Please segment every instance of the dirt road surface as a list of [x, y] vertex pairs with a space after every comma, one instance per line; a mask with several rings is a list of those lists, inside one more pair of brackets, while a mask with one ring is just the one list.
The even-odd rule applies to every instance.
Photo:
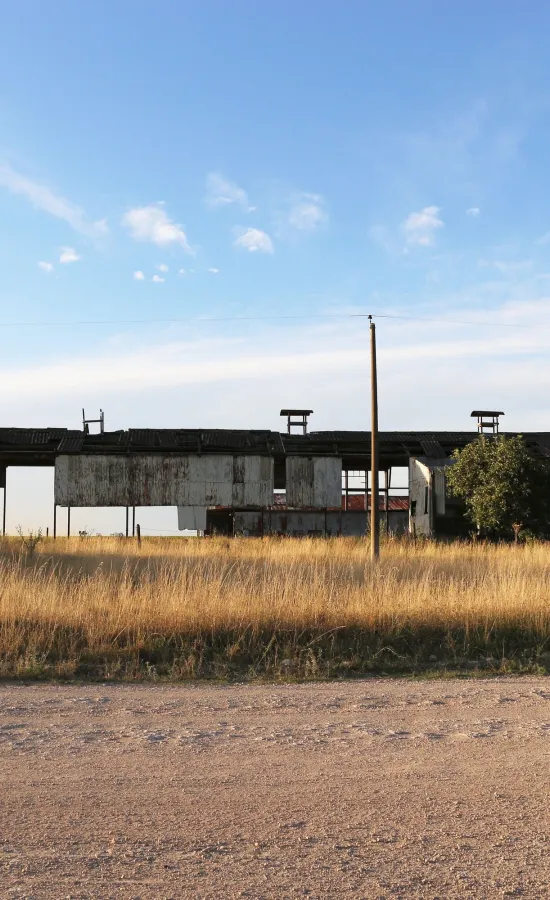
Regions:
[[351, 683], [264, 686], [4, 685], [0, 687], [0, 894], [1, 898], [273, 898], [473, 898], [550, 896], [550, 680], [526, 678], [453, 681], [370, 680]]

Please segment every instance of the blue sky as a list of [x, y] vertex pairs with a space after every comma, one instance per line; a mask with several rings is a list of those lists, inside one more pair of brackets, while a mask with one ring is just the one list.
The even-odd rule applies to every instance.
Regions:
[[[550, 133], [550, 6], [541, 2], [414, 2], [215, 2], [96, 0], [91, 3], [0, 0], [0, 340], [0, 420], [7, 425], [79, 425], [80, 408], [106, 409], [107, 427], [158, 426], [278, 427], [281, 405], [312, 405], [317, 428], [368, 427], [368, 373], [366, 322], [344, 317], [351, 312], [430, 317], [439, 322], [379, 320], [381, 423], [383, 428], [468, 428], [471, 407], [492, 404], [506, 411], [509, 428], [550, 428], [548, 352], [550, 330], [550, 171], [547, 162]], [[338, 316], [324, 319], [136, 324], [135, 320], [307, 315]], [[529, 325], [522, 328], [451, 325], [451, 320]], [[4, 323], [74, 323], [93, 320], [105, 324], [8, 327]]]

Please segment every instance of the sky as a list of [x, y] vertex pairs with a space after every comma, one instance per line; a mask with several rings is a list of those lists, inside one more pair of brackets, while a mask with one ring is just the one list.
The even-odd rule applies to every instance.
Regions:
[[[506, 0], [444, 4], [430, 0], [371, 2], [212, 0], [94, 0], [94, 4], [65, 0], [0, 2], [0, 426], [80, 427], [82, 406], [92, 418], [103, 408], [108, 429], [135, 427], [280, 428], [279, 409], [290, 406], [312, 408], [311, 429], [369, 429], [368, 312], [377, 317], [381, 429], [469, 429], [472, 408], [503, 408], [509, 430], [550, 430], [550, 169], [547, 162], [550, 130], [549, 4]], [[8, 529], [51, 526], [52, 472], [8, 470]], [[123, 512], [75, 511], [75, 527], [123, 530]], [[177, 529], [175, 510], [147, 510], [141, 518], [152, 529]]]

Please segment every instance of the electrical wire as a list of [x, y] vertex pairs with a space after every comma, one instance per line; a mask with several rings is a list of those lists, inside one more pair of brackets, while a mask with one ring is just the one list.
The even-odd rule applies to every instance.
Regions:
[[176, 318], [126, 319], [105, 319], [91, 320], [20, 322], [0, 322], [0, 328], [70, 327], [105, 325], [183, 324], [191, 324], [234, 322], [275, 321], [331, 319], [383, 319], [435, 323], [445, 325], [451, 325], [498, 328], [547, 329], [550, 325], [459, 320], [430, 317], [409, 316], [375, 313], [344, 313], [340, 314], [312, 314], [290, 315], [244, 316], [200, 317]]

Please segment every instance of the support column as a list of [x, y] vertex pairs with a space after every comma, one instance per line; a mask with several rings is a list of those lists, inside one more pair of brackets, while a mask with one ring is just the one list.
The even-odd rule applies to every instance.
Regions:
[[7, 493], [7, 480], [4, 486], [3, 491], [3, 504], [2, 527], [2, 533], [4, 537], [6, 534], [6, 515]]
[[385, 477], [384, 485], [385, 503], [385, 512], [386, 532], [386, 536], [390, 535], [389, 534], [389, 491], [391, 484], [391, 469], [386, 469], [384, 473]]
[[134, 505], [132, 508], [132, 537], [135, 537], [136, 519], [136, 508]]
[[349, 483], [349, 473], [347, 469], [345, 472], [345, 499], [344, 508], [346, 512], [348, 509]]
[[54, 501], [53, 516], [53, 538], [55, 541], [57, 534], [57, 506], [55, 502]]
[[67, 508], [67, 537], [70, 538], [71, 515], [71, 508], [69, 505]]
[[371, 316], [369, 316], [370, 324], [371, 372], [371, 513], [370, 518], [371, 542], [371, 559], [374, 563], [379, 557], [379, 450], [378, 427], [377, 363], [376, 354], [376, 328]]
[[129, 508], [130, 507], [126, 506], [126, 527], [125, 531], [126, 537], [127, 539], [129, 535]]

